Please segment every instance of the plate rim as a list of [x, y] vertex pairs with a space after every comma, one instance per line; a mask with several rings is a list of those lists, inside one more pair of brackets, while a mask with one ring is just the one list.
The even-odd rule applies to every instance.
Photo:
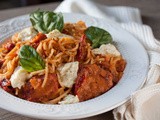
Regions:
[[[94, 116], [108, 111], [114, 109], [114, 108], [119, 106], [120, 105], [121, 105], [130, 99], [130, 96], [127, 97], [127, 98], [120, 102], [114, 105], [110, 108], [106, 108], [108, 109], [104, 108], [103, 110], [95, 112], [88, 114], [89, 113], [85, 114], [78, 116], [79, 115], [72, 116], [68, 117], [70, 116], [62, 116], [66, 118], [65, 119], [69, 119], [82, 118]], [[146, 76], [149, 69], [149, 59], [148, 54], [146, 50], [143, 45], [139, 42], [137, 38], [127, 31], [121, 27], [119, 28], [124, 30], [122, 31], [124, 31], [137, 41], [145, 51], [145, 52], [147, 56], [147, 61], [148, 61], [147, 65], [148, 71], [147, 69]], [[32, 114], [26, 114], [17, 112], [8, 108], [8, 109], [2, 107], [1, 103], [0, 105], [0, 108], [10, 111], [14, 113], [19, 114], [30, 117], [38, 118], [40, 117], [34, 116], [37, 114], [30, 115]], [[4, 21], [0, 22], [0, 27], [5, 23], [6, 23], [14, 19], [19, 19], [23, 17], [26, 17], [30, 14], [25, 14], [27, 15], [23, 15], [8, 19]], [[70, 14], [74, 15], [85, 16], [93, 18], [99, 20], [101, 20], [104, 21], [101, 19], [90, 16], [81, 14], [73, 13], [62, 13], [65, 14]], [[137, 90], [141, 88], [145, 82], [146, 80], [146, 78], [144, 78], [143, 82]], [[59, 118], [61, 117], [56, 118], [52, 118], [48, 117], [46, 118], [49, 119], [63, 119], [65, 118]], [[114, 22], [112, 23], [109, 21], [108, 20], [109, 24], [115, 24]], [[44, 116], [39, 116], [43, 119], [45, 119], [46, 117], [44, 118], [42, 117]], [[120, 26], [118, 23], [115, 25]], [[38, 104], [40, 103], [35, 103]]]

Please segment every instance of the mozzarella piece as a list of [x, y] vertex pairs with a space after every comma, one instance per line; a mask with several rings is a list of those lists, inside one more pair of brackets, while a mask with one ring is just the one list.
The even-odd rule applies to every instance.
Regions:
[[15, 70], [10, 79], [11, 83], [11, 86], [14, 88], [19, 88], [20, 90], [21, 86], [23, 86], [25, 84], [26, 80], [30, 78], [31, 77], [29, 73], [20, 66], [18, 66]]
[[28, 27], [30, 28], [26, 28], [22, 30], [22, 31], [18, 33], [18, 39], [22, 41], [29, 40], [30, 40], [36, 36], [37, 34], [36, 30], [32, 27]]
[[59, 38], [59, 39], [63, 38], [68, 37], [73, 39], [73, 37], [62, 33], [56, 29], [50, 32], [51, 33], [46, 34], [47, 38], [52, 38], [56, 39]]
[[58, 103], [61, 104], [69, 104], [78, 103], [79, 101], [79, 99], [77, 95], [75, 96], [70, 94], [66, 96], [63, 100]]
[[61, 86], [65, 86], [66, 87], [71, 88], [75, 82], [76, 77], [77, 79], [77, 74], [79, 66], [79, 62], [69, 62], [71, 63], [67, 63], [57, 68], [58, 72], [58, 79], [61, 85]]
[[102, 45], [98, 48], [92, 50], [93, 53], [95, 54], [99, 54], [103, 55], [110, 54], [117, 56], [120, 56], [121, 55], [119, 51], [118, 51], [114, 45], [110, 44], [104, 44]]

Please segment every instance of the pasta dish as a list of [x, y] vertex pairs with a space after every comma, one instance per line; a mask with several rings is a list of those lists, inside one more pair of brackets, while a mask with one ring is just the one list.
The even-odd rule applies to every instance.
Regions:
[[[100, 28], [92, 26], [87, 27], [84, 21], [77, 21], [77, 23], [64, 23], [63, 19], [63, 15], [60, 13], [37, 11], [30, 14], [30, 18], [32, 26], [24, 29], [16, 33], [9, 38], [6, 43], [3, 43], [0, 48], [0, 85], [2, 89], [13, 95], [25, 100], [35, 102], [49, 104], [68, 104], [80, 102], [88, 100], [96, 97], [103, 94], [109, 90], [118, 83], [122, 76], [126, 65], [126, 61], [116, 47], [114, 43], [110, 34], [106, 31]], [[44, 21], [42, 23], [41, 17], [36, 16], [42, 16]], [[52, 16], [52, 18], [48, 17]]]

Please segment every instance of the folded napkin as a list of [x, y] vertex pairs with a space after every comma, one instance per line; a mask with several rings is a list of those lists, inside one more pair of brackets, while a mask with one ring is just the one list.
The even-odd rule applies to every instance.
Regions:
[[65, 0], [58, 7], [55, 11], [58, 12], [70, 12], [86, 14], [92, 16], [99, 18], [106, 19], [106, 20], [119, 23], [124, 29], [128, 31], [137, 38], [146, 49], [148, 53], [150, 62], [149, 71], [147, 76], [146, 77], [146, 81], [144, 85], [141, 90], [139, 90], [132, 94], [131, 99], [127, 102], [124, 104], [113, 110], [114, 118], [117, 120], [160, 120], [160, 103], [159, 105], [160, 97], [160, 42], [154, 38], [152, 31], [150, 27], [146, 25], [143, 25], [142, 22], [140, 13], [139, 9], [131, 7], [127, 7], [121, 6], [117, 7], [112, 7], [101, 5], [97, 3], [96, 4], [96, 0]]

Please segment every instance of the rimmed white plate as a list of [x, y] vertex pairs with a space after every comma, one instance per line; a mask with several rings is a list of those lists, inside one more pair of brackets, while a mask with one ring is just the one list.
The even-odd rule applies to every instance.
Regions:
[[[0, 107], [9, 111], [31, 117], [43, 119], [67, 119], [82, 118], [91, 116], [106, 112], [112, 109], [117, 107], [125, 102], [129, 99], [131, 94], [141, 87], [145, 81], [145, 78], [147, 74], [149, 65], [147, 52], [137, 39], [123, 29], [118, 25], [114, 23], [107, 21], [95, 18], [88, 16], [77, 14], [69, 14], [64, 14], [65, 22], [76, 22], [80, 20], [85, 21], [88, 26], [97, 26], [105, 29], [110, 32], [114, 40], [117, 44], [117, 46], [122, 55], [127, 61], [127, 65], [125, 69], [124, 74], [119, 83], [109, 91], [102, 95], [93, 99], [83, 102], [74, 104], [66, 105], [48, 105], [30, 102], [20, 99], [11, 95], [4, 91], [5, 90], [0, 89]], [[0, 23], [0, 42], [3, 42], [5, 38], [7, 38], [16, 32], [22, 29], [31, 25], [29, 19], [28, 14], [23, 16], [17, 17]]]

